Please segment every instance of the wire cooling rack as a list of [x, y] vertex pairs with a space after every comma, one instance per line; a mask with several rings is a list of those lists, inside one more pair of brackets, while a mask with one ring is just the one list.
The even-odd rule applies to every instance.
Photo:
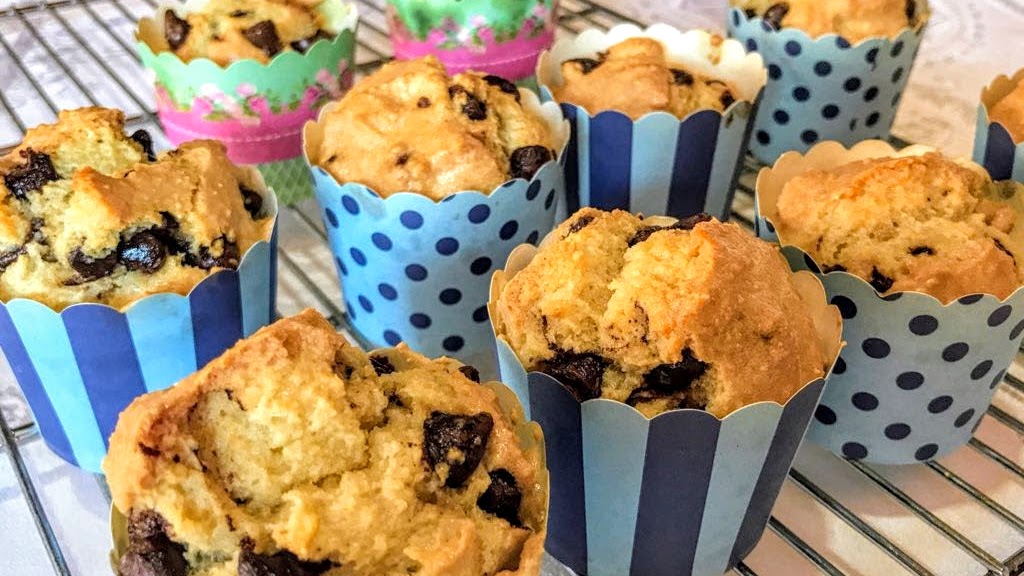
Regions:
[[[1024, 573], [1024, 381], [1023, 357], [1019, 354], [969, 446], [937, 462], [911, 467], [872, 466], [842, 460], [810, 444], [801, 449], [760, 545], [734, 572], [745, 576], [868, 575], [1016, 576]], [[43, 3], [0, 0], [0, 151], [18, 143], [25, 128], [53, 119], [57, 110], [88, 105], [114, 106], [125, 110], [131, 129], [146, 128], [161, 142], [147, 77], [134, 58], [133, 22], [153, 12], [156, 0], [59, 0]], [[0, 369], [0, 439], [7, 458], [0, 461], [0, 575], [105, 575], [109, 533], [105, 521], [110, 498], [103, 480], [63, 464], [45, 448], [8, 370]], [[307, 306], [318, 308], [342, 331], [347, 324], [317, 208], [308, 202], [281, 213], [279, 309], [285, 316]], [[390, 57], [382, 0], [359, 1], [362, 19], [356, 60], [361, 73], [371, 70]], [[612, 9], [582, 0], [562, 0], [561, 34], [570, 35], [591, 27], [605, 28], [630, 19]], [[749, 159], [740, 181], [732, 218], [749, 228], [752, 222], [752, 184], [759, 166]]]

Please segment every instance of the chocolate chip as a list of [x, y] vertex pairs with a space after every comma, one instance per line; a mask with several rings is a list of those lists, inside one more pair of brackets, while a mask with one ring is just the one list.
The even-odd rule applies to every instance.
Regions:
[[724, 109], [726, 109], [736, 101], [734, 97], [730, 91], [728, 89], [722, 93], [720, 97], [720, 101]]
[[695, 358], [691, 350], [683, 349], [681, 361], [671, 364], [664, 364], [656, 367], [644, 375], [644, 383], [647, 388], [668, 392], [681, 392], [689, 390], [693, 383], [703, 375], [708, 368], [707, 364]]
[[181, 46], [186, 40], [192, 26], [184, 19], [180, 18], [171, 10], [166, 10], [164, 18], [164, 35], [171, 49], [175, 50]]
[[118, 245], [117, 252], [118, 261], [125, 265], [128, 270], [152, 274], [159, 270], [162, 266], [167, 253], [166, 247], [155, 234], [148, 230], [138, 232]]
[[464, 365], [459, 367], [459, 371], [468, 379], [478, 383], [481, 381], [479, 371], [475, 367], [468, 365]]
[[884, 275], [875, 268], [873, 266], [870, 281], [869, 282], [874, 289], [879, 293], [883, 293], [887, 291], [892, 287], [894, 280]]
[[380, 376], [394, 373], [396, 370], [394, 366], [386, 356], [371, 355], [369, 358], [372, 366], [377, 375]]
[[588, 58], [577, 58], [575, 59], [571, 59], [567, 61], [576, 65], [582, 74], [589, 74], [603, 63], [599, 60]]
[[503, 519], [513, 526], [521, 526], [521, 521], [519, 517], [519, 511], [522, 499], [522, 493], [513, 474], [504, 468], [489, 472], [491, 482], [487, 489], [477, 500], [477, 506], [483, 511]]
[[66, 285], [74, 285], [95, 280], [104, 277], [109, 276], [117, 265], [118, 259], [116, 251], [112, 251], [108, 255], [97, 258], [86, 255], [80, 248], [74, 248], [68, 256], [68, 262], [72, 269], [78, 274], [77, 278], [67, 281], [72, 283]]
[[420, 97], [417, 102], [417, 107], [420, 108], [426, 108], [430, 106], [431, 102], [429, 98], [425, 97]]
[[789, 7], [788, 3], [782, 2], [770, 6], [765, 12], [763, 17], [764, 21], [772, 25], [777, 30], [782, 29], [782, 21], [789, 11]]
[[691, 86], [694, 82], [694, 78], [691, 74], [684, 70], [678, 69], [671, 69], [674, 84], [684, 86]]
[[510, 176], [513, 178], [519, 178], [528, 179], [532, 178], [543, 165], [553, 159], [553, 154], [548, 148], [538, 145], [532, 145], [515, 149], [510, 156]]
[[244, 186], [240, 186], [240, 191], [243, 198], [243, 206], [250, 215], [253, 220], [259, 219], [263, 203], [263, 198], [259, 193]]
[[1002, 244], [1000, 240], [993, 238], [994, 243], [998, 249], [1008, 255], [1015, 264], [1016, 260], [1015, 255], [1003, 244]]
[[461, 86], [456, 85], [449, 88], [449, 96], [454, 100], [456, 96], [460, 94], [464, 95], [466, 101], [462, 104], [461, 111], [471, 120], [478, 121], [486, 119], [487, 113], [487, 109], [486, 104]]
[[150, 162], [155, 161], [156, 157], [151, 136], [146, 130], [140, 129], [131, 134], [129, 138], [139, 144], [142, 148]]
[[700, 223], [712, 220], [711, 216], [705, 213], [700, 213], [681, 219], [669, 226], [650, 226], [639, 229], [627, 243], [630, 248], [650, 238], [654, 233], [665, 230], [690, 230]]
[[400, 396], [395, 392], [393, 392], [387, 395], [388, 405], [399, 408], [404, 408], [405, 405]]
[[401, 153], [396, 159], [396, 166], [403, 166], [407, 163], [410, 158], [410, 154], [406, 153]]
[[609, 361], [595, 354], [587, 353], [582, 354], [560, 351], [553, 359], [542, 363], [540, 370], [558, 380], [580, 402], [601, 396], [603, 373]]
[[176, 218], [168, 212], [160, 212], [163, 221], [162, 226], [150, 229], [150, 232], [156, 236], [165, 246], [170, 254], [187, 254], [189, 249], [188, 242], [180, 235], [180, 226]]
[[917, 246], [910, 249], [910, 254], [915, 256], [925, 254], [929, 255], [933, 255], [934, 251], [931, 247], [925, 246]]
[[330, 39], [334, 37], [322, 30], [318, 30], [315, 34], [307, 38], [301, 39], [290, 43], [292, 49], [300, 53], [304, 53], [308, 51], [310, 47], [318, 41], [324, 39]]
[[460, 415], [434, 411], [424, 423], [424, 459], [433, 470], [440, 464], [445, 462], [448, 466], [448, 474], [445, 484], [450, 488], [460, 488], [477, 468], [485, 453], [490, 434], [493, 428], [493, 417], [485, 412], [472, 415]]
[[215, 267], [220, 267], [233, 269], [237, 268], [240, 256], [238, 248], [234, 242], [228, 241], [225, 237], [221, 236], [213, 244], [221, 246], [221, 254], [218, 256], [214, 256], [211, 251], [211, 247], [201, 246], [198, 255], [187, 254], [185, 260], [186, 265], [198, 267], [205, 270], [211, 269]]
[[128, 520], [127, 529], [129, 540], [127, 552], [121, 558], [118, 569], [119, 576], [185, 576], [189, 569], [184, 554], [185, 550], [183, 546], [172, 541], [168, 536], [166, 521], [155, 511], [148, 510], [132, 514]]
[[516, 85], [512, 82], [506, 79], [496, 75], [486, 75], [482, 79], [490, 85], [498, 87], [502, 92], [514, 95], [517, 102], [520, 101], [520, 94]]
[[233, 18], [243, 18], [251, 15], [252, 12], [245, 10], [235, 10], [231, 12], [230, 11], [229, 16]]
[[828, 273], [838, 271], [845, 272], [847, 271], [846, 267], [840, 264], [836, 264], [832, 265], [826, 265], [821, 268], [824, 273]]
[[916, 24], [917, 16], [917, 0], [906, 0], [905, 7], [905, 15], [909, 24], [912, 26]]
[[20, 151], [20, 156], [26, 159], [26, 163], [13, 169], [4, 176], [4, 183], [13, 196], [21, 200], [25, 200], [30, 192], [38, 191], [47, 183], [59, 179], [59, 175], [56, 171], [49, 155], [29, 149]]
[[273, 22], [269, 20], [264, 20], [248, 28], [241, 31], [242, 35], [252, 44], [264, 52], [268, 57], [272, 57], [282, 50], [282, 45], [278, 36], [276, 28]]
[[160, 450], [149, 446], [139, 442], [138, 447], [143, 454], [149, 457], [157, 457], [161, 454]]
[[26, 252], [25, 246], [23, 246], [16, 249], [1, 253], [0, 254], [0, 272], [5, 271], [7, 267], [14, 263], [20, 256]]
[[305, 561], [300, 559], [293, 553], [283, 550], [270, 555], [254, 553], [254, 544], [251, 539], [247, 538], [242, 541], [237, 570], [239, 576], [318, 576], [326, 572], [336, 565], [329, 560], [315, 561]]

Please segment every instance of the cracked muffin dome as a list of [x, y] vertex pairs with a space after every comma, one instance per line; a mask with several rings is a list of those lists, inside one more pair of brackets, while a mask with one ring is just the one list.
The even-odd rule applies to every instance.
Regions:
[[902, 291], [925, 292], [945, 302], [973, 293], [988, 293], [1004, 299], [1024, 283], [1024, 273], [1019, 210], [1005, 201], [1024, 191], [1024, 185], [1007, 182], [993, 183], [981, 167], [966, 161], [953, 161], [933, 151], [922, 155], [862, 160], [828, 170], [810, 170], [787, 181], [781, 190], [773, 223], [781, 241], [805, 250], [825, 271], [842, 270], [866, 279], [881, 294]]
[[121, 415], [103, 466], [115, 505], [128, 519], [128, 544], [119, 561], [119, 576], [203, 575], [384, 576], [537, 576], [543, 547], [547, 496], [539, 428], [520, 426], [521, 413], [505, 413], [492, 386], [479, 384], [476, 370], [450, 359], [431, 360], [402, 348], [375, 351], [370, 356], [345, 342], [319, 313], [309, 310], [262, 329], [172, 388], [140, 397]]
[[662, 227], [623, 211], [606, 212], [585, 207], [556, 229], [543, 243], [531, 261], [508, 280], [493, 306], [496, 333], [508, 343], [528, 371], [540, 371], [555, 377], [581, 401], [599, 397], [628, 403], [648, 417], [676, 408], [701, 408], [720, 418], [750, 403], [769, 400], [782, 404], [809, 382], [824, 375], [829, 361], [808, 308], [794, 284], [791, 271], [775, 246], [755, 238], [732, 224], [725, 224], [701, 215]]
[[736, 90], [725, 81], [700, 74], [681, 65], [668, 61], [663, 45], [653, 38], [634, 37], [623, 41], [598, 54], [596, 58], [574, 58], [561, 63], [563, 83], [553, 89], [554, 99], [584, 107], [591, 115], [607, 110], [617, 110], [636, 120], [650, 112], [663, 111], [682, 118], [697, 110], [704, 109], [723, 111], [736, 101]]
[[831, 33], [839, 35], [852, 43], [871, 37], [896, 37], [904, 28], [917, 26], [926, 16], [922, 13], [923, 0], [789, 0], [781, 2], [777, 0], [732, 0], [733, 5], [744, 10], [749, 17], [761, 17], [770, 22], [778, 29], [786, 27], [800, 28], [812, 38]]
[[339, 103], [326, 109], [319, 121], [324, 134], [319, 150], [311, 151], [312, 160], [333, 175], [340, 183], [359, 182], [385, 197], [398, 192], [416, 192], [437, 200], [456, 192], [472, 190], [488, 193], [510, 179], [530, 179], [544, 163], [554, 159], [559, 145], [545, 120], [523, 105], [516, 85], [500, 77], [469, 72], [448, 77], [442, 64], [432, 55], [422, 59], [389, 63], [364, 80], [360, 81]]
[[1007, 130], [1015, 143], [1024, 143], [1024, 81], [1020, 81], [1013, 90], [993, 105], [989, 111], [989, 122], [1002, 124]]
[[144, 130], [125, 136], [123, 112], [109, 109], [89, 108], [60, 112], [57, 123], [29, 129], [20, 145], [0, 160], [0, 299], [31, 298], [58, 310], [79, 302], [94, 302], [122, 308], [140, 298], [160, 292], [187, 294], [198, 282], [221, 268], [236, 268], [242, 255], [257, 241], [269, 239], [274, 219], [264, 213], [266, 191], [256, 172], [235, 166], [229, 161], [221, 144], [211, 141], [195, 141], [156, 157], [149, 136]]
[[164, 36], [169, 49], [185, 62], [198, 58], [207, 58], [224, 67], [237, 60], [248, 59], [266, 63], [285, 49], [304, 53], [318, 40], [331, 38], [335, 35], [325, 29], [326, 19], [316, 10], [317, 0], [210, 0], [197, 9], [181, 15], [170, 9], [166, 10], [163, 17]]

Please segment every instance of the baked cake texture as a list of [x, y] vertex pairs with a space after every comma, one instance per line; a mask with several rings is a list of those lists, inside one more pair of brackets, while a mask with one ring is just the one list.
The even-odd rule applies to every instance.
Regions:
[[778, 29], [788, 27], [799, 28], [812, 37], [833, 33], [843, 37], [852, 43], [871, 37], [896, 37], [903, 29], [916, 26], [925, 16], [916, 0], [787, 0], [781, 2], [777, 0], [732, 0], [733, 5], [745, 10], [750, 17], [759, 16], [770, 22]]

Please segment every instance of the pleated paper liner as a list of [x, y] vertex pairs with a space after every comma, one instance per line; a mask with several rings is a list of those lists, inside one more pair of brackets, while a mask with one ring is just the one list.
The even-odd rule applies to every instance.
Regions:
[[[527, 372], [505, 340], [497, 338], [501, 377], [519, 397], [529, 418], [539, 423], [546, 437], [551, 486], [547, 552], [581, 576], [666, 576], [719, 574], [736, 565], [757, 544], [824, 387], [824, 377], [808, 383], [783, 405], [772, 402], [754, 403], [719, 419], [706, 412], [692, 409], [673, 410], [649, 419], [627, 404], [604, 399], [578, 401], [555, 379], [541, 372]], [[797, 273], [793, 280], [814, 318], [819, 337], [833, 359], [841, 348], [839, 312], [826, 303], [821, 285], [808, 273]], [[508, 280], [531, 261], [537, 250], [529, 245], [515, 249], [503, 270], [494, 273], [489, 304], [493, 307]]]
[[776, 29], [761, 17], [749, 17], [739, 8], [730, 9], [727, 26], [729, 35], [763, 56], [769, 76], [750, 142], [750, 150], [761, 162], [772, 163], [783, 153], [790, 150], [805, 151], [818, 141], [837, 140], [849, 146], [864, 139], [888, 137], [930, 14], [926, 0], [917, 0], [919, 20], [915, 26], [906, 28], [894, 37], [874, 37], [861, 40], [855, 44], [836, 34], [827, 34], [813, 38], [799, 28]]
[[[737, 88], [736, 101], [722, 113], [710, 109], [698, 110], [681, 119], [667, 112], [652, 112], [635, 121], [617, 110], [593, 113], [569, 102], [561, 105], [573, 128], [568, 154], [566, 212], [570, 214], [582, 206], [684, 217], [704, 211], [725, 220], [728, 216], [735, 184], [745, 155], [752, 122], [767, 75], [760, 56], [746, 53], [739, 42], [722, 39], [699, 29], [683, 32], [664, 24], [656, 24], [644, 30], [627, 24], [615, 26], [606, 32], [590, 28], [573, 39], [558, 40], [550, 51], [542, 53], [536, 73], [544, 100], [553, 100], [553, 88], [562, 84], [560, 63], [573, 58], [596, 58], [599, 53], [628, 38], [641, 36], [655, 39], [665, 47], [668, 60], [714, 78], [725, 80]], [[719, 40], [722, 55], [717, 60], [710, 57]]]
[[323, 136], [321, 125], [311, 122], [306, 127], [305, 144], [318, 199], [341, 283], [344, 302], [352, 326], [370, 345], [382, 347], [403, 343], [428, 356], [450, 355], [477, 367], [487, 378], [495, 373], [494, 343], [487, 316], [487, 298], [490, 273], [502, 264], [514, 247], [524, 242], [536, 242], [554, 227], [557, 204], [564, 192], [564, 145], [570, 131], [556, 104], [541, 105], [534, 93], [520, 89], [523, 107], [544, 118], [559, 144], [559, 158], [546, 163], [531, 179], [513, 179], [490, 191], [462, 191], [437, 201], [418, 193], [404, 192], [383, 197], [359, 183], [342, 183], [318, 166], [318, 155]]
[[973, 157], [974, 161], [984, 166], [995, 180], [1013, 180], [1024, 183], [1024, 142], [1015, 143], [1006, 127], [999, 123], [990, 120], [988, 110], [1024, 81], [1024, 69], [1020, 69], [1011, 77], [1004, 75], [998, 77], [982, 91], [978, 112]]
[[154, 76], [158, 117], [169, 141], [175, 146], [185, 141], [206, 138], [222, 141], [227, 147], [229, 157], [234, 163], [256, 165], [278, 193], [283, 204], [290, 204], [312, 195], [312, 183], [301, 159], [302, 128], [306, 121], [315, 119], [318, 112], [327, 102], [340, 97], [353, 84], [355, 37], [358, 18], [356, 7], [338, 0], [324, 0], [316, 9], [325, 16], [334, 38], [317, 40], [305, 53], [289, 50], [282, 51], [266, 64], [253, 60], [239, 60], [225, 67], [203, 57], [184, 62], [171, 51], [163, 34], [163, 14], [172, 8], [180, 14], [199, 9], [207, 0], [191, 0], [185, 4], [161, 5], [154, 18], [142, 18], [136, 34], [138, 51], [143, 64]]
[[18, 298], [0, 304], [0, 345], [31, 409], [44, 441], [57, 455], [73, 465], [95, 473], [101, 473], [100, 464], [107, 451], [107, 443], [121, 411], [137, 396], [168, 386], [197, 370], [242, 338], [274, 320], [276, 296], [276, 200], [272, 191], [265, 195], [265, 209], [275, 221], [274, 228], [267, 239], [256, 243], [244, 254], [236, 270], [219, 270], [198, 283], [187, 295], [163, 293], [147, 296], [120, 310], [102, 304], [86, 303], [72, 305], [59, 312], [38, 301]]
[[[885, 464], [909, 464], [941, 458], [966, 444], [990, 404], [995, 390], [1017, 353], [1024, 330], [1024, 289], [1019, 289], [1004, 300], [985, 294], [967, 295], [946, 305], [924, 292], [900, 292], [882, 296], [865, 280], [843, 271], [824, 272], [808, 254], [778, 238], [772, 223], [779, 195], [787, 180], [810, 169], [828, 169], [861, 159], [918, 155], [934, 150], [923, 146], [913, 146], [896, 151], [887, 142], [875, 140], [863, 142], [848, 150], [835, 141], [814, 146], [805, 157], [795, 152], [784, 154], [772, 168], [762, 169], [756, 185], [757, 234], [764, 239], [780, 242], [792, 269], [814, 272], [823, 283], [831, 303], [838, 306], [843, 316], [843, 337], [848, 343], [829, 380], [808, 437], [845, 458]], [[1017, 209], [1024, 208], [1024, 199], [1014, 198]]]

